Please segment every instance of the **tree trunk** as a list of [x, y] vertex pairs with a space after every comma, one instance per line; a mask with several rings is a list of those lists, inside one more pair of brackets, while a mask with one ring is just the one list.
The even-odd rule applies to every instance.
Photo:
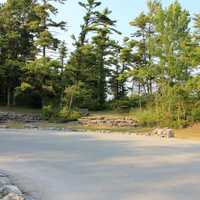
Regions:
[[7, 89], [7, 106], [10, 107], [11, 101], [11, 90], [9, 86]]
[[72, 94], [70, 99], [69, 106], [69, 113], [71, 111], [73, 100], [73, 96]]
[[15, 91], [12, 91], [12, 105], [15, 106], [16, 104], [16, 102]]
[[42, 49], [43, 53], [43, 58], [46, 58], [46, 48], [47, 47], [43, 46], [43, 51]]

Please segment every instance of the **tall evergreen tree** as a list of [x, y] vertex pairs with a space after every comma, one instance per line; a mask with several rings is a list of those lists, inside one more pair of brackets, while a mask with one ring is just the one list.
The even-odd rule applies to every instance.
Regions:
[[[35, 2], [31, 0], [9, 0], [1, 6], [0, 19], [1, 28], [0, 29], [1, 35], [0, 33], [1, 53], [1, 62], [0, 60], [3, 87], [1, 92], [6, 94], [7, 98], [6, 98], [8, 106], [15, 103], [14, 100], [14, 93], [15, 87], [20, 84], [20, 79], [22, 72], [22, 67], [26, 62], [34, 57], [34, 49], [33, 41], [34, 37], [33, 32], [29, 31], [29, 21], [32, 20], [33, 9]], [[5, 92], [2, 90], [6, 90]]]
[[[53, 35], [50, 30], [50, 28], [60, 28], [61, 30], [65, 30], [66, 24], [66, 22], [62, 21], [57, 22], [54, 20], [53, 20], [52, 16], [57, 14], [58, 12], [57, 8], [54, 5], [51, 0], [42, 0], [42, 3], [38, 2], [34, 9], [35, 11], [36, 16], [35, 21], [32, 21], [32, 24], [36, 25], [37, 34], [37, 38], [36, 43], [38, 46], [42, 48], [42, 57], [45, 58], [46, 56], [46, 50], [49, 48], [55, 50], [58, 48], [59, 40], [55, 37]], [[53, 0], [55, 2], [63, 3], [67, 0]]]
[[115, 29], [116, 21], [111, 19], [109, 15], [111, 14], [111, 10], [106, 9], [99, 13], [99, 20], [98, 25], [96, 30], [96, 34], [93, 38], [93, 42], [95, 46], [95, 48], [97, 59], [96, 63], [97, 73], [97, 97], [100, 108], [104, 106], [106, 98], [107, 90], [107, 85], [106, 80], [108, 69], [110, 65], [109, 58], [110, 54], [112, 57], [112, 51], [111, 53], [110, 49], [113, 45], [113, 41], [111, 40], [110, 35], [114, 33], [120, 34], [120, 32]]
[[[85, 74], [86, 76], [85, 70], [87, 73], [89, 69], [90, 72], [91, 66], [87, 61], [88, 61], [87, 57], [86, 52], [88, 52], [88, 49], [92, 50], [92, 46], [89, 45], [89, 38], [87, 37], [90, 33], [95, 31], [96, 30], [96, 26], [98, 22], [98, 17], [99, 13], [98, 8], [101, 4], [101, 2], [97, 0], [86, 0], [78, 2], [80, 3], [78, 4], [84, 9], [85, 13], [83, 20], [84, 21], [82, 25], [81, 26], [81, 31], [77, 39], [74, 34], [73, 36], [72, 34], [72, 38], [74, 41], [75, 51], [72, 53], [70, 61], [71, 65], [75, 75], [74, 80], [74, 81], [77, 85], [79, 81], [83, 81], [83, 79], [86, 79]], [[91, 53], [88, 57], [92, 56]], [[86, 78], [89, 79], [89, 77]]]
[[154, 34], [154, 28], [152, 23], [152, 19], [149, 13], [149, 15], [142, 13], [137, 17], [137, 18], [130, 22], [130, 25], [135, 27], [137, 30], [133, 35], [133, 41], [135, 44], [134, 48], [138, 49], [135, 55], [135, 65], [131, 72], [133, 76], [134, 82], [135, 80], [138, 84], [138, 92], [140, 95], [143, 91], [144, 94], [152, 94], [152, 87], [154, 76], [155, 70], [153, 62]]

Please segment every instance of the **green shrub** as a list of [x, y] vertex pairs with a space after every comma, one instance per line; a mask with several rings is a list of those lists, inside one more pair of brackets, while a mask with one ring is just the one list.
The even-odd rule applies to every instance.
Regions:
[[134, 110], [130, 112], [131, 115], [138, 120], [138, 121], [141, 126], [152, 127], [158, 126], [161, 127], [181, 128], [183, 128], [189, 125], [189, 120], [187, 119], [181, 119], [177, 120], [175, 115], [174, 117], [171, 112], [156, 112], [156, 111], [155, 107], [149, 107], [147, 108]]
[[81, 117], [81, 114], [79, 112], [72, 110], [70, 111], [67, 107], [63, 107], [56, 115], [56, 120], [60, 122], [76, 121], [77, 120]]
[[169, 123], [165, 126], [169, 127], [176, 128], [185, 128], [191, 123], [187, 120], [182, 120], [184, 119], [177, 121], [178, 120], [169, 121]]
[[81, 116], [82, 115], [78, 112], [74, 110], [70, 110], [66, 107], [64, 107], [60, 110], [52, 109], [54, 108], [50, 105], [46, 106], [44, 106], [42, 110], [42, 113], [43, 119], [48, 120], [60, 122], [65, 122], [78, 120]]
[[138, 108], [143, 107], [149, 102], [151, 102], [152, 98], [151, 96], [144, 96], [134, 95], [129, 97], [121, 99], [116, 99], [109, 102], [109, 108], [113, 110], [119, 110], [117, 111], [124, 110], [130, 110], [132, 108]]
[[142, 110], [132, 111], [131, 114], [138, 120], [140, 125], [142, 126], [146, 126], [151, 127], [155, 126], [159, 123], [159, 119], [156, 113], [151, 109], [145, 109], [147, 110]]
[[196, 122], [200, 121], [200, 107], [196, 107], [198, 108], [193, 109], [191, 113], [192, 117], [194, 122]]
[[110, 102], [110, 108], [113, 110], [117, 110], [117, 111], [126, 109], [130, 109], [130, 104], [129, 99], [121, 99], [119, 100], [114, 100]]
[[15, 105], [18, 106], [23, 107], [40, 108], [42, 107], [42, 102], [41, 95], [38, 91], [34, 91], [31, 85], [25, 82], [22, 82], [20, 86], [15, 88], [14, 96], [15, 100]]
[[52, 107], [51, 105], [46, 105], [48, 106], [43, 106], [42, 111], [42, 117], [47, 120], [52, 119], [54, 117], [55, 113], [55, 112]]

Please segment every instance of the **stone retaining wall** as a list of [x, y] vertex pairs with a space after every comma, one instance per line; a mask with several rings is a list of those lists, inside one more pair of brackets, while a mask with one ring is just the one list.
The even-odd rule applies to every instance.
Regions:
[[41, 118], [39, 114], [22, 114], [11, 112], [0, 112], [0, 123], [4, 123], [9, 121], [13, 121], [26, 122], [26, 123], [30, 122], [30, 123], [32, 122], [36, 122], [41, 120]]
[[102, 126], [107, 127], [136, 127], [138, 126], [138, 122], [137, 121], [127, 117], [122, 118], [118, 118], [102, 117], [85, 117], [80, 119], [79, 118], [79, 122], [83, 125], [88, 126]]

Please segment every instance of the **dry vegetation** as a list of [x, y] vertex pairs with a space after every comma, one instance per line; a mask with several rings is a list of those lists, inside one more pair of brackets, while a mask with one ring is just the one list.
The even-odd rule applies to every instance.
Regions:
[[193, 126], [186, 128], [181, 129], [177, 129], [175, 130], [176, 138], [187, 139], [191, 139], [200, 140], [200, 124], [198, 123], [199, 124], [194, 124]]

